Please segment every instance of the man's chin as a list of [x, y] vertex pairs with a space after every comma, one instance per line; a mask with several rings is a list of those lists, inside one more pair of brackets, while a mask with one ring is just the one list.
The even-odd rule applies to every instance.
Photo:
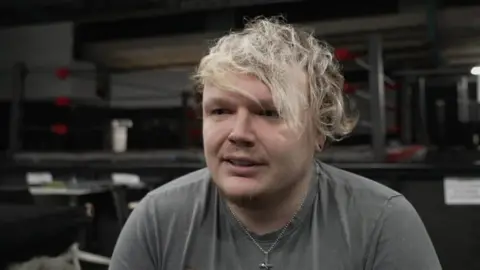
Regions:
[[243, 187], [244, 188], [238, 187], [223, 187], [217, 186], [221, 195], [227, 200], [235, 204], [243, 204], [247, 203], [248, 204], [251, 202], [257, 201], [257, 199], [261, 196], [263, 192], [257, 188], [249, 187], [251, 188]]
[[242, 208], [249, 209], [253, 210], [258, 208], [261, 206], [261, 202], [260, 198], [262, 198], [262, 196], [258, 194], [253, 195], [251, 194], [237, 194], [239, 193], [231, 195], [233, 194], [228, 195], [224, 194], [224, 198], [230, 203]]
[[262, 179], [232, 176], [225, 176], [220, 178], [222, 181], [214, 181], [214, 182], [222, 196], [233, 203], [247, 202], [256, 200], [257, 197], [262, 197], [268, 189], [261, 183], [263, 183]]

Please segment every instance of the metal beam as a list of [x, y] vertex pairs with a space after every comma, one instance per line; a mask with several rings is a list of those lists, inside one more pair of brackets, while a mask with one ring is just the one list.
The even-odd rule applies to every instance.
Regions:
[[457, 95], [457, 116], [458, 120], [462, 123], [466, 123], [470, 122], [470, 107], [471, 109], [468, 88], [468, 79], [466, 76], [462, 76], [457, 82], [457, 89], [456, 87]]
[[411, 79], [408, 77], [402, 85], [402, 89], [399, 93], [400, 97], [400, 110], [401, 132], [401, 137], [404, 144], [412, 144], [412, 113], [411, 115], [412, 109], [412, 94]]
[[381, 36], [377, 34], [373, 34], [369, 37], [368, 46], [368, 56], [370, 68], [369, 73], [369, 84], [371, 100], [370, 110], [372, 126], [372, 144], [375, 161], [382, 162], [386, 159], [386, 127], [384, 81], [384, 73], [382, 53], [382, 43]]
[[475, 105], [476, 117], [475, 121], [477, 126], [479, 122], [480, 124], [480, 75], [476, 75], [476, 80], [477, 78], [476, 85], [476, 103]]
[[399, 77], [406, 76], [404, 77], [411, 76], [447, 76], [445, 75], [452, 76], [465, 75], [469, 74], [469, 71], [470, 67], [466, 68], [467, 67], [460, 67], [456, 68], [452, 67], [453, 68], [449, 68], [427, 69], [418, 69], [402, 70], [394, 72], [393, 75]]
[[[97, 64], [95, 72], [96, 92], [97, 97], [101, 98], [101, 100], [107, 103], [107, 104], [111, 102], [112, 93], [111, 76], [110, 71], [104, 65]], [[105, 114], [102, 114], [103, 122], [103, 150], [111, 150], [113, 145], [112, 144], [112, 129], [111, 122], [109, 117], [105, 117]]]
[[25, 63], [18, 63], [13, 66], [12, 72], [12, 89], [13, 87], [12, 95], [12, 99], [10, 108], [9, 137], [9, 141], [7, 153], [8, 153], [9, 157], [13, 157], [13, 156], [20, 148], [21, 141], [19, 136], [22, 124], [22, 104], [24, 99], [25, 93], [25, 80], [27, 71]]
[[418, 104], [419, 120], [417, 123], [418, 125], [416, 129], [417, 131], [417, 137], [419, 142], [425, 145], [429, 143], [429, 141], [427, 129], [427, 113], [426, 108], [427, 104], [426, 93], [426, 80], [424, 77], [420, 77], [419, 79], [418, 77]]

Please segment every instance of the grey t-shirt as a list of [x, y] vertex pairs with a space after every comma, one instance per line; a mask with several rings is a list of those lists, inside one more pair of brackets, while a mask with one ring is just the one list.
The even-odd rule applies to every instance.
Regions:
[[[412, 205], [400, 194], [376, 182], [322, 163], [317, 163], [317, 171], [303, 207], [275, 248], [270, 252], [269, 261], [275, 270], [285, 269], [370, 270], [437, 270], [441, 267], [432, 243], [421, 220]], [[246, 234], [227, 208], [225, 203], [210, 180], [210, 172], [206, 169], [201, 169], [173, 181], [149, 193], [134, 210], [121, 233], [113, 254], [110, 270], [249, 270], [258, 269], [265, 256]], [[267, 250], [280, 232], [273, 232], [266, 235], [253, 235]]]

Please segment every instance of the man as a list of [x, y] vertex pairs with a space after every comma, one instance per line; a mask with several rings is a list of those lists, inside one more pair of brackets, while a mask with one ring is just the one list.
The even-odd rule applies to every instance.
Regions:
[[430, 239], [416, 211], [403, 196], [375, 182], [316, 161], [315, 154], [323, 148], [326, 142], [340, 139], [352, 130], [357, 119], [347, 114], [342, 96], [343, 79], [330, 48], [316, 40], [313, 36], [290, 25], [271, 19], [257, 19], [248, 24], [243, 31], [228, 34], [219, 40], [202, 60], [194, 77], [200, 98], [203, 123], [204, 152], [208, 168], [191, 173], [159, 188], [146, 196], [131, 215], [120, 236], [113, 255], [110, 270], [140, 269], [145, 270], [306, 269], [424, 270], [441, 268]]

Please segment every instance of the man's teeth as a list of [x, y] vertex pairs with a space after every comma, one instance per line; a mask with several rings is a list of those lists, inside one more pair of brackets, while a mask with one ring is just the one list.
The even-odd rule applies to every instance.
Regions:
[[230, 160], [228, 161], [234, 165], [239, 166], [251, 166], [256, 165], [253, 162], [241, 160]]

